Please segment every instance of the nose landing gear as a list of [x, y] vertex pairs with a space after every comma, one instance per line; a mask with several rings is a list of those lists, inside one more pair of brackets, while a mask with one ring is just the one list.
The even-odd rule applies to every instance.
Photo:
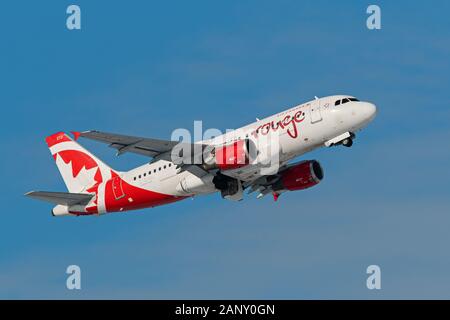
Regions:
[[353, 140], [350, 136], [350, 138], [347, 138], [342, 141], [342, 145], [346, 147], [351, 147], [353, 144]]
[[353, 139], [355, 138], [355, 134], [351, 132], [346, 132], [332, 139], [325, 142], [324, 145], [328, 147], [336, 146], [338, 145], [342, 145], [346, 147], [351, 147], [353, 144]]

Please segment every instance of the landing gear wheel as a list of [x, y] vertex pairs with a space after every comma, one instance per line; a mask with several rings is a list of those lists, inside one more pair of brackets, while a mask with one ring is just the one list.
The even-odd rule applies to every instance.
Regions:
[[346, 147], [351, 147], [353, 144], [353, 140], [351, 138], [347, 138], [342, 141], [342, 145]]

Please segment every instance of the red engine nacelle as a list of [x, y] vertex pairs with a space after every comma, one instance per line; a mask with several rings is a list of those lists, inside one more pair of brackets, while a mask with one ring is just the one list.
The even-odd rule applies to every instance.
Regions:
[[319, 183], [323, 178], [323, 171], [318, 161], [313, 160], [302, 162], [287, 169], [281, 173], [281, 179], [276, 182], [273, 187], [273, 191], [286, 190], [292, 191], [306, 189], [311, 187]]
[[217, 147], [215, 150], [215, 165], [221, 170], [226, 170], [237, 169], [241, 167], [245, 166], [249, 164], [249, 145], [248, 140], [239, 140], [231, 144], [221, 147]]

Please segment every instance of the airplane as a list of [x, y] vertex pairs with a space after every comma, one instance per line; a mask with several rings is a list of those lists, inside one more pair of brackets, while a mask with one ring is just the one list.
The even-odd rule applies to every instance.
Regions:
[[[47, 137], [46, 142], [69, 192], [30, 191], [26, 196], [56, 204], [51, 211], [53, 216], [74, 216], [97, 215], [154, 207], [171, 203], [192, 197], [220, 192], [224, 199], [238, 201], [243, 199], [244, 190], [258, 193], [257, 199], [272, 193], [275, 202], [283, 192], [302, 190], [315, 186], [324, 178], [323, 170], [318, 160], [306, 160], [290, 163], [291, 160], [317, 148], [338, 146], [351, 147], [358, 131], [367, 126], [376, 116], [377, 108], [373, 103], [361, 101], [350, 95], [336, 95], [315, 99], [221, 135], [193, 143], [145, 138], [97, 131], [72, 132], [73, 140], [67, 133], [59, 132]], [[117, 155], [129, 152], [136, 153], [151, 159], [148, 163], [126, 172], [114, 170], [84, 148], [77, 142], [80, 137], [106, 143], [117, 151]], [[267, 153], [260, 152], [258, 142], [270, 134], [277, 138], [276, 153], [279, 165], [271, 173], [260, 170], [268, 164], [254, 160]], [[190, 161], [193, 155], [183, 150], [202, 150], [200, 157], [194, 152], [197, 161]], [[178, 151], [178, 158], [173, 158]]]

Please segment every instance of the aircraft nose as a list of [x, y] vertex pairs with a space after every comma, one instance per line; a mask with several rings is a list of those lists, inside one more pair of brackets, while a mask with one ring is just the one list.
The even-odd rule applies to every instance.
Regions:
[[377, 111], [377, 109], [375, 105], [371, 103], [367, 102], [366, 102], [361, 106], [363, 109], [364, 117], [366, 120], [367, 121], [371, 121], [375, 118]]

